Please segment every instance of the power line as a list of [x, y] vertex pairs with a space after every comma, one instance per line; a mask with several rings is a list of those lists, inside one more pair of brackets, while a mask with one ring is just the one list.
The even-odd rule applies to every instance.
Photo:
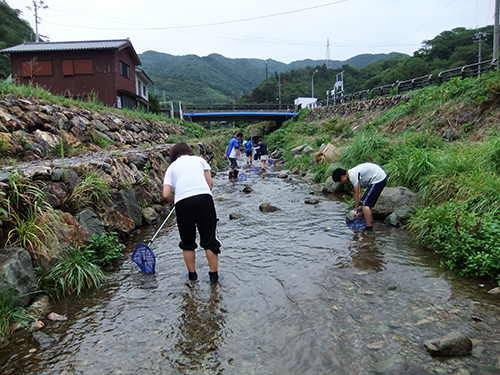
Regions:
[[[183, 29], [205, 27], [215, 26], [245, 22], [286, 15], [296, 13], [312, 10], [337, 4], [349, 1], [347, 0], [337, 0], [337, 1], [315, 6], [289, 11], [267, 15], [253, 17], [249, 18], [234, 20], [217, 22], [204, 24], [190, 25], [179, 26], [161, 27], [133, 28], [127, 28], [123, 29], [115, 28], [97, 28], [93, 27], [90, 29], [103, 30], [115, 30], [140, 31], [163, 30], [170, 30]], [[71, 27], [71, 25], [57, 24], [58, 25]]]

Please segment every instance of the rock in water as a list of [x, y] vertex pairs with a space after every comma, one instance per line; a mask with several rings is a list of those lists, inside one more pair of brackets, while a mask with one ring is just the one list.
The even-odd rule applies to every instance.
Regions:
[[434, 356], [457, 356], [470, 354], [472, 350], [473, 346], [471, 339], [466, 336], [461, 332], [455, 331], [443, 337], [432, 339], [424, 342], [424, 346], [429, 353]]

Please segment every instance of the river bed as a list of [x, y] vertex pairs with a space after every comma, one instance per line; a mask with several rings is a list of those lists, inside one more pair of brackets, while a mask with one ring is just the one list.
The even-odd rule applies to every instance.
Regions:
[[[157, 258], [156, 274], [143, 274], [129, 258], [138, 241], [148, 242], [158, 227], [144, 228], [127, 246], [127, 256], [100, 289], [85, 293], [82, 297], [54, 303], [50, 309], [69, 318], [63, 322], [45, 322], [46, 326], [33, 336], [27, 332], [18, 335], [0, 354], [2, 374], [374, 374], [491, 374], [500, 372], [500, 299], [485, 293], [495, 285], [476, 279], [465, 279], [439, 266], [439, 260], [434, 254], [415, 245], [405, 231], [375, 223], [373, 232], [355, 232], [345, 225], [346, 204], [335, 196], [311, 195], [311, 185], [297, 176], [281, 179], [277, 168], [264, 175], [245, 169], [246, 181], [228, 182], [226, 171], [215, 176], [214, 194], [219, 221], [218, 234], [223, 246], [219, 261], [220, 283], [209, 284], [207, 261], [202, 250], [197, 251], [198, 282], [188, 282], [174, 217], [169, 221], [152, 246]], [[432, 358], [423, 347], [423, 341], [444, 335], [459, 329], [474, 341], [472, 355], [460, 357]], [[276, 212], [261, 212], [258, 205], [266, 201], [279, 208]], [[229, 220], [230, 213], [241, 214], [241, 219]], [[320, 200], [318, 204], [305, 204], [310, 197]], [[253, 190], [249, 193], [241, 191], [247, 186]]]

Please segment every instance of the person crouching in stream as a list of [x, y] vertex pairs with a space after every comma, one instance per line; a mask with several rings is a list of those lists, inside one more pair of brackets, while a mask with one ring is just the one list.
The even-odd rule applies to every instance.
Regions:
[[171, 164], [167, 168], [164, 178], [163, 197], [169, 202], [175, 205], [178, 228], [181, 240], [179, 246], [183, 251], [183, 255], [189, 275], [189, 280], [198, 280], [195, 266], [196, 232], [197, 227], [200, 237], [200, 246], [205, 249], [210, 271], [209, 275], [211, 283], [216, 283], [218, 279], [218, 260], [221, 244], [217, 237], [216, 223], [217, 219], [212, 193], [213, 181], [211, 174], [211, 168], [205, 159], [193, 155], [190, 146], [182, 141], [172, 147], [170, 151]]

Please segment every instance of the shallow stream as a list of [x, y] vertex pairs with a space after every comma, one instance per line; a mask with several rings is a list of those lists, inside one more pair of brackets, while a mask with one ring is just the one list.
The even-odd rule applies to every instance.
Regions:
[[[280, 180], [277, 169], [263, 176], [246, 169], [247, 181], [228, 182], [226, 171], [215, 176], [214, 194], [219, 221], [218, 234], [223, 245], [219, 266], [220, 282], [214, 286], [209, 283], [207, 262], [202, 250], [197, 251], [198, 282], [189, 282], [178, 243], [179, 237], [173, 217], [152, 245], [157, 257], [156, 275], [142, 274], [129, 257], [138, 242], [148, 242], [157, 227], [143, 228], [142, 233], [133, 237], [127, 248], [127, 257], [111, 275], [106, 285], [76, 300], [70, 299], [53, 304], [52, 310], [69, 318], [64, 322], [45, 322], [46, 326], [33, 337], [28, 333], [21, 334], [0, 352], [2, 374], [384, 374], [494, 374], [500, 367], [500, 299], [485, 293], [495, 285], [472, 279], [466, 279], [439, 267], [439, 259], [433, 254], [414, 245], [405, 231], [375, 223], [373, 233], [357, 233], [345, 225], [346, 205], [337, 198], [311, 194], [311, 185], [295, 176]], [[433, 358], [424, 350], [423, 341], [447, 334], [454, 330], [461, 330], [473, 340], [474, 348], [471, 355], [461, 357]], [[280, 209], [276, 212], [266, 213], [259, 211], [259, 204], [267, 201]], [[305, 204], [307, 198], [318, 198], [319, 204]], [[242, 218], [230, 220], [230, 213], [243, 214]], [[241, 190], [248, 185], [253, 191], [247, 194]]]

